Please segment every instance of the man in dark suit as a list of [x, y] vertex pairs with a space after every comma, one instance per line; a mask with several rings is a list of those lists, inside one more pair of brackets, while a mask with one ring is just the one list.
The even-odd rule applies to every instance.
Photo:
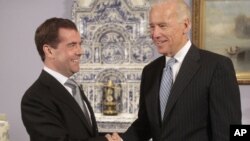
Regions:
[[[191, 17], [189, 6], [182, 0], [162, 0], [162, 2], [154, 3], [150, 11], [150, 20], [149, 22], [151, 35], [154, 42], [159, 53], [164, 55], [155, 60], [144, 68], [142, 73], [138, 119], [134, 121], [127, 131], [122, 136], [123, 141], [145, 141], [151, 138], [155, 141], [229, 141], [229, 130], [230, 124], [241, 124], [241, 114], [240, 95], [235, 73], [231, 60], [226, 57], [200, 49], [191, 43], [188, 37], [188, 33], [191, 28]], [[172, 65], [168, 65], [170, 61], [171, 59]], [[116, 135], [112, 138], [119, 138]]]
[[[110, 134], [105, 137], [99, 136], [96, 122], [93, 111], [83, 91], [79, 92], [78, 91], [79, 99], [75, 99], [73, 98], [75, 91], [67, 83], [70, 77], [75, 73], [79, 71], [80, 56], [82, 55], [81, 38], [76, 26], [73, 22], [67, 19], [57, 18], [52, 18], [47, 20], [37, 28], [35, 35], [35, 42], [40, 56], [44, 63], [44, 67], [39, 77], [29, 89], [25, 93], [22, 99], [21, 105], [22, 119], [28, 133], [31, 141], [106, 141], [111, 140]], [[81, 104], [76, 103], [79, 100]]]

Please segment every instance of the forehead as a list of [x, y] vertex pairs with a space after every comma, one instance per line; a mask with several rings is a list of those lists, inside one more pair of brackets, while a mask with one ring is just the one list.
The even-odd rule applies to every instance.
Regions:
[[164, 3], [162, 4], [157, 4], [153, 6], [152, 7], [150, 11], [150, 22], [152, 22], [163, 21], [168, 20], [175, 16], [174, 12], [175, 14], [175, 11], [174, 6], [172, 4]]
[[65, 40], [80, 40], [80, 36], [79, 32], [73, 29], [64, 28], [60, 28], [59, 31], [58, 35], [60, 40], [62, 41]]

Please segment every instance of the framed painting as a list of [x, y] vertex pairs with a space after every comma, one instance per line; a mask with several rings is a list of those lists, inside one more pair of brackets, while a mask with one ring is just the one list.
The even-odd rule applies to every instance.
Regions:
[[249, 13], [250, 1], [248, 0], [192, 0], [192, 40], [194, 44], [201, 48], [223, 55], [229, 57], [232, 61], [234, 65], [236, 72], [237, 79], [239, 83], [245, 85], [250, 84], [250, 11]]

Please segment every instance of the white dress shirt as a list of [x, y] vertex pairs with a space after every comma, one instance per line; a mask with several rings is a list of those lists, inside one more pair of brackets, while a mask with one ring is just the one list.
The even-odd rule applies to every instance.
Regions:
[[61, 74], [51, 69], [46, 66], [44, 66], [43, 70], [44, 68], [44, 72], [45, 71], [51, 75], [63, 85], [69, 92], [73, 97], [72, 90], [69, 86], [64, 85], [66, 84], [65, 83], [68, 79], [68, 78]]
[[[188, 42], [176, 53], [174, 57], [177, 61], [172, 67], [173, 75], [173, 82], [175, 82], [176, 77], [178, 73], [184, 59], [187, 53], [191, 46], [191, 42], [189, 39]], [[166, 56], [166, 62], [171, 58], [167, 56]]]
[[[68, 78], [57, 72], [51, 69], [46, 66], [44, 66], [43, 70], [44, 68], [44, 72], [45, 71], [51, 75], [63, 85], [69, 92], [73, 97], [72, 88], [68, 87], [70, 86], [65, 85], [65, 82], [70, 78]], [[90, 117], [90, 112], [87, 105], [85, 101], [83, 99], [83, 102], [87, 108], [87, 110]], [[92, 125], [92, 121], [90, 121], [91, 123]], [[90, 118], [91, 120], [91, 117]]]

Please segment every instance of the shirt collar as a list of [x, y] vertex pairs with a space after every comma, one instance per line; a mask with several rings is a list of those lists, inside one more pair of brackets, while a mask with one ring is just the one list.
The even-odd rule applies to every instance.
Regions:
[[64, 84], [68, 79], [68, 78], [61, 74], [51, 69], [46, 66], [45, 65], [43, 69], [51, 75], [56, 79], [63, 85], [64, 85]]
[[[191, 42], [189, 39], [186, 44], [176, 53], [174, 57], [177, 61], [177, 62], [181, 62], [185, 59], [184, 58], [186, 55], [191, 46]], [[166, 56], [166, 63], [170, 58], [171, 57]]]

